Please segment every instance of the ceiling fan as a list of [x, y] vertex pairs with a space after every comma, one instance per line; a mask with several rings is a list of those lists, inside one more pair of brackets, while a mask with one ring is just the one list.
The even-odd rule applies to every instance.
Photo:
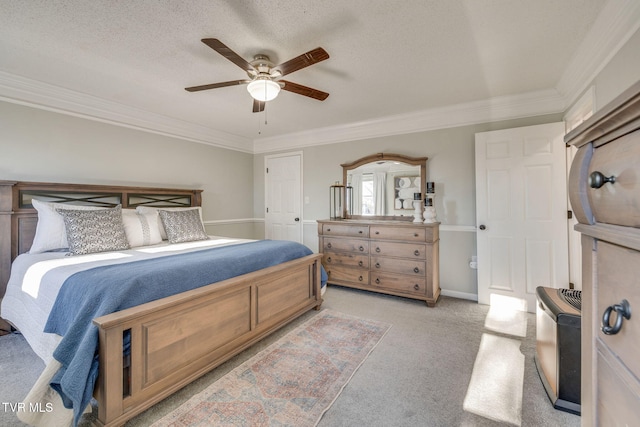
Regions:
[[253, 104], [253, 113], [264, 111], [266, 102], [275, 98], [281, 89], [322, 101], [329, 97], [328, 93], [285, 80], [280, 80], [281, 77], [330, 58], [328, 53], [324, 49], [319, 47], [278, 65], [274, 66], [267, 55], [261, 54], [256, 55], [251, 63], [247, 61], [217, 39], [207, 38], [200, 40], [205, 44], [244, 70], [250, 79], [229, 81], [184, 88], [186, 91], [193, 92], [230, 86], [246, 84], [249, 92], [254, 99]]

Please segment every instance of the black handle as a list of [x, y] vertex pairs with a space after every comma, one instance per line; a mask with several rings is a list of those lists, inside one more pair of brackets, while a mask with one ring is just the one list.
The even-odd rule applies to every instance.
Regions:
[[299, 219], [301, 218], [297, 217], [293, 220], [297, 222], [301, 220]]
[[363, 231], [361, 230], [359, 230], [359, 234], [363, 234]]
[[377, 246], [375, 251], [378, 253], [381, 252], [381, 249], [378, 247]]
[[328, 257], [327, 260], [328, 263], [331, 263], [332, 261], [331, 257]]
[[380, 279], [378, 278], [376, 278], [375, 283], [378, 284], [380, 283]]
[[[624, 318], [630, 319], [631, 315], [630, 305], [626, 299], [623, 299], [621, 303], [610, 306], [604, 311], [602, 319], [602, 325], [601, 329], [604, 334], [609, 335], [614, 335], [620, 332], [623, 322]], [[610, 316], [613, 310], [617, 313], [615, 324], [612, 327], [610, 324]]]
[[419, 271], [420, 271], [418, 267], [415, 267], [414, 270], [415, 273], [419, 273]]
[[482, 225], [479, 226], [480, 231], [481, 230], [485, 230], [486, 228], [486, 226], [482, 224]]
[[378, 261], [375, 265], [376, 268], [380, 268], [380, 264]]
[[421, 287], [417, 284], [415, 284], [414, 287], [415, 290], [419, 290], [420, 288]]
[[420, 254], [419, 250], [415, 250], [414, 253], [415, 256], [419, 256]]
[[361, 268], [363, 265], [363, 261], [359, 261], [358, 264]]
[[359, 246], [359, 249], [361, 252], [364, 251], [364, 247], [363, 246]]
[[363, 276], [359, 276], [359, 281], [363, 281]]
[[615, 181], [615, 176], [607, 177], [598, 171], [594, 171], [589, 175], [588, 179], [588, 183], [591, 188], [597, 189], [601, 187], [608, 182], [614, 185]]
[[331, 248], [332, 247], [331, 243], [327, 243], [327, 248]]

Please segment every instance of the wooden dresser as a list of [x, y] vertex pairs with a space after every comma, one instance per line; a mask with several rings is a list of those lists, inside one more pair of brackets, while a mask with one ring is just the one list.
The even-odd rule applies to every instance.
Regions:
[[323, 254], [322, 263], [329, 276], [328, 283], [349, 287], [422, 300], [430, 307], [434, 307], [440, 294], [439, 279], [439, 224], [416, 224], [406, 221], [322, 220], [318, 221], [319, 249]]
[[564, 138], [566, 142], [579, 148], [572, 164], [569, 181], [569, 190], [572, 207], [579, 223], [575, 228], [582, 233], [582, 340], [581, 402], [583, 426], [611, 426], [638, 425], [640, 418], [640, 81]]

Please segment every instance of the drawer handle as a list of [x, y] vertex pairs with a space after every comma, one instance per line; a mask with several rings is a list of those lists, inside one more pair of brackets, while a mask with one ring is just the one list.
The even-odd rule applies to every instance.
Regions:
[[378, 278], [376, 278], [375, 282], [376, 284], [380, 284], [380, 279]]
[[332, 230], [329, 228], [327, 228], [327, 231], [329, 232]]
[[327, 260], [328, 263], [331, 263], [332, 261], [331, 257], [328, 257]]
[[327, 246], [327, 248], [332, 248], [332, 247], [331, 243], [328, 243]]
[[363, 265], [363, 261], [359, 261], [358, 264], [361, 268]]
[[376, 251], [377, 253], [381, 252], [381, 249], [378, 247], [376, 247]]
[[414, 237], [418, 237], [419, 236], [418, 233], [414, 233]]
[[[630, 319], [631, 315], [630, 305], [626, 299], [623, 299], [621, 303], [610, 306], [604, 311], [602, 319], [602, 325], [601, 329], [604, 334], [609, 335], [613, 335], [617, 334], [621, 330], [624, 318]], [[617, 315], [615, 323], [612, 327], [610, 324], [610, 316], [612, 311], [616, 311]]]
[[361, 281], [363, 281], [363, 276], [359, 276], [359, 281], [363, 282]]
[[415, 256], [419, 256], [420, 254], [419, 250], [415, 250], [414, 253]]
[[380, 268], [380, 264], [378, 261], [375, 265], [376, 268]]
[[378, 231], [376, 231], [375, 234], [378, 235], [381, 233]]
[[363, 246], [359, 246], [359, 249], [361, 252], [364, 251], [364, 247]]
[[415, 267], [413, 271], [416, 273], [420, 273], [418, 272], [420, 271], [418, 267]]
[[614, 185], [615, 181], [615, 176], [607, 177], [598, 171], [594, 171], [589, 175], [588, 179], [588, 183], [591, 188], [597, 189], [601, 187], [608, 182]]
[[359, 234], [363, 234], [363, 231], [361, 230], [359, 230]]
[[414, 285], [414, 290], [416, 290], [416, 291], [420, 289], [420, 286], [417, 284]]

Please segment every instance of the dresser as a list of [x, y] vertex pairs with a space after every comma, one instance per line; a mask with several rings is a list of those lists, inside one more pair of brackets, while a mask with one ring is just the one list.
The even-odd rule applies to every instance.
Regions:
[[579, 147], [570, 170], [569, 189], [572, 208], [579, 224], [574, 228], [581, 233], [582, 247], [582, 337], [581, 401], [583, 426], [611, 426], [638, 425], [640, 418], [640, 81], [565, 137], [566, 143]]
[[323, 254], [322, 263], [328, 274], [328, 283], [348, 287], [421, 300], [431, 307], [435, 306], [440, 294], [439, 279], [439, 224], [417, 224], [407, 221], [381, 220], [377, 221], [357, 220], [319, 220], [318, 224], [319, 250]]

